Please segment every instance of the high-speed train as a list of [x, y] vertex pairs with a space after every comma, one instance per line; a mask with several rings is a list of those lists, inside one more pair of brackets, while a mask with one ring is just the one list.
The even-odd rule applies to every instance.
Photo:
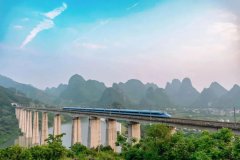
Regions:
[[102, 113], [113, 114], [129, 115], [136, 116], [141, 116], [154, 117], [165, 118], [169, 118], [172, 116], [169, 114], [164, 112], [149, 110], [139, 110], [121, 109], [113, 109], [95, 108], [91, 108], [73, 107], [63, 107], [63, 110], [70, 111], [88, 112]]

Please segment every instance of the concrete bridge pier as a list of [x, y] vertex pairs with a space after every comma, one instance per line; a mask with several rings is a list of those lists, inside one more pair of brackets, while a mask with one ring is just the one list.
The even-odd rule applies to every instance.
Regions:
[[140, 124], [137, 122], [130, 122], [132, 123], [128, 124], [128, 135], [129, 141], [131, 138], [135, 138], [137, 141], [138, 142], [139, 141], [141, 137], [140, 132]]
[[89, 147], [91, 148], [95, 148], [100, 145], [101, 145], [101, 125], [100, 118], [94, 117], [90, 117], [89, 122], [89, 127], [90, 131], [89, 129], [90, 134], [89, 132], [90, 138], [89, 136], [90, 140], [89, 138], [90, 143]]
[[30, 111], [29, 116], [30, 116], [29, 127], [30, 125], [29, 130], [29, 134], [32, 139], [33, 135], [33, 126], [32, 115], [32, 111]]
[[81, 133], [81, 122], [80, 117], [73, 117], [72, 124], [72, 145], [74, 145], [76, 143], [80, 143], [82, 142]]
[[20, 117], [20, 113], [21, 109], [17, 108], [17, 118], [19, 122]]
[[32, 142], [34, 145], [38, 145], [39, 143], [39, 123], [38, 112], [34, 111], [34, 115], [33, 126], [33, 135]]
[[26, 114], [27, 115], [26, 118], [26, 138], [31, 138], [32, 136], [32, 111], [27, 111]]
[[18, 109], [16, 107], [15, 110], [16, 119], [18, 119]]
[[24, 109], [21, 110], [21, 114], [20, 121], [21, 121], [20, 126], [21, 132], [24, 133]]
[[29, 117], [30, 119], [29, 115], [29, 111], [26, 111], [26, 129], [25, 136], [28, 137], [29, 137], [29, 126], [30, 128], [29, 123]]
[[22, 128], [23, 118], [23, 110], [21, 109], [19, 109], [19, 128], [22, 132]]
[[22, 123], [23, 121], [22, 126], [22, 131], [25, 135], [26, 133], [26, 126], [27, 128], [26, 123], [27, 119], [26, 118], [26, 110], [23, 110], [23, 114], [22, 117], [23, 115], [22, 119], [23, 117]]
[[62, 134], [61, 133], [61, 115], [60, 114], [56, 114], [54, 118], [53, 134], [54, 136]]
[[20, 115], [19, 117], [20, 109], [19, 108], [15, 108], [16, 119], [19, 121], [19, 119]]
[[16, 114], [18, 121], [20, 119], [20, 115], [21, 109], [20, 108], [16, 108], [17, 110], [17, 116]]
[[28, 119], [28, 112], [29, 111], [25, 110], [25, 130], [24, 128], [25, 132], [25, 136], [27, 133], [28, 121], [27, 117]]
[[46, 112], [42, 112], [42, 121], [41, 136], [41, 144], [46, 144], [46, 141], [45, 141], [48, 137], [48, 113]]
[[117, 140], [117, 124], [116, 120], [112, 119], [107, 119], [106, 123], [107, 127], [106, 126], [107, 131], [106, 134], [107, 132], [106, 137], [107, 145], [109, 145], [115, 152], [116, 150], [116, 146], [115, 144]]

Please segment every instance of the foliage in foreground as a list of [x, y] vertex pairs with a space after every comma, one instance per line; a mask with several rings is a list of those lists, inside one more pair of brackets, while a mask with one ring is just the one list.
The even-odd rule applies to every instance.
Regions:
[[148, 128], [146, 137], [142, 139], [139, 143], [132, 146], [128, 147], [126, 143], [122, 143], [123, 149], [122, 156], [127, 160], [189, 160], [240, 160], [240, 137], [235, 135], [228, 129], [222, 129], [217, 132], [213, 133], [208, 132], [204, 131], [198, 134], [185, 134], [181, 132], [178, 132], [171, 136], [171, 132], [169, 128], [163, 125], [153, 125]]
[[122, 153], [118, 154], [113, 152], [113, 150], [109, 147], [98, 146], [100, 147], [90, 149], [78, 143], [74, 145], [69, 149], [65, 148], [62, 144], [62, 139], [63, 134], [55, 137], [50, 134], [47, 140], [47, 145], [37, 146], [29, 148], [25, 148], [18, 146], [14, 146], [0, 150], [0, 160], [60, 160], [68, 160], [72, 159], [77, 160], [124, 160], [122, 159], [131, 160], [212, 160], [221, 159], [236, 160], [240, 159], [240, 137], [235, 135], [228, 129], [222, 129], [215, 133], [211, 133], [206, 131], [196, 134], [185, 134], [181, 132], [178, 132], [172, 135], [170, 130], [167, 126], [159, 124], [147, 126], [145, 136], [138, 144], [134, 139], [127, 143], [127, 138], [119, 134], [116, 145], [123, 147], [122, 148]]
[[13, 146], [3, 149], [0, 150], [0, 160], [66, 160], [70, 159], [81, 160], [111, 160], [120, 159], [120, 156], [113, 152], [113, 151], [110, 147], [106, 147], [100, 146], [97, 148], [88, 149], [88, 148], [79, 143], [78, 143], [74, 145], [69, 149], [65, 148], [62, 144], [62, 140], [61, 139], [64, 134], [62, 134], [57, 136], [49, 135], [49, 139], [46, 139], [47, 143], [47, 145], [36, 146], [29, 148], [27, 148], [21, 147], [17, 145]]

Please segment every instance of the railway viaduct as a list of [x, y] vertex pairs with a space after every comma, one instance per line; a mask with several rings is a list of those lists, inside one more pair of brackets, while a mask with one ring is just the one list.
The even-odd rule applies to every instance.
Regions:
[[[163, 123], [171, 125], [180, 125], [196, 127], [213, 128], [211, 129], [228, 128], [234, 131], [240, 131], [240, 123], [224, 122], [201, 120], [188, 119], [176, 118], [161, 118], [142, 116], [132, 116], [119, 114], [115, 114], [99, 113], [89, 112], [71, 111], [53, 108], [52, 109], [46, 108], [34, 108], [20, 107], [16, 107], [15, 110], [17, 119], [19, 123], [19, 127], [24, 134], [28, 138], [32, 138], [32, 144], [35, 145], [43, 144], [47, 143], [44, 141], [48, 136], [48, 113], [54, 113], [53, 135], [57, 135], [61, 134], [61, 114], [69, 114], [73, 116], [72, 123], [72, 145], [79, 142], [80, 143], [82, 142], [81, 135], [81, 117], [89, 117], [89, 147], [96, 147], [101, 145], [101, 133], [100, 118], [105, 118], [107, 126], [106, 132], [106, 136], [107, 144], [116, 150], [115, 141], [116, 143], [117, 135], [116, 126], [117, 120], [123, 120], [128, 122], [128, 138], [135, 138], [136, 140], [140, 140], [140, 122], [157, 123]], [[39, 129], [39, 111], [42, 115], [41, 132]]]

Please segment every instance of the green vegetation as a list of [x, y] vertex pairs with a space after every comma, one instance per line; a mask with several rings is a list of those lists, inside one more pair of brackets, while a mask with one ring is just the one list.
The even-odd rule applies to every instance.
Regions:
[[122, 159], [120, 156], [113, 152], [113, 150], [109, 147], [105, 147], [99, 146], [98, 148], [94, 149], [89, 149], [79, 143], [74, 145], [69, 149], [65, 148], [62, 144], [62, 140], [61, 139], [64, 134], [62, 134], [55, 137], [53, 135], [49, 135], [49, 138], [46, 140], [48, 145], [36, 146], [29, 148], [24, 148], [17, 145], [3, 149], [0, 150], [0, 160], [54, 160], [65, 160], [69, 159], [90, 160], [113, 160]]
[[69, 150], [62, 145], [62, 139], [63, 134], [55, 137], [51, 134], [47, 140], [47, 145], [37, 146], [29, 148], [23, 148], [19, 146], [14, 146], [3, 149], [0, 150], [0, 160], [10, 159], [11, 160], [57, 160], [61, 159], [87, 160], [159, 160], [207, 160], [221, 159], [236, 160], [240, 159], [240, 137], [234, 134], [228, 129], [222, 129], [217, 132], [213, 133], [205, 131], [197, 134], [193, 134], [178, 132], [172, 135], [170, 127], [160, 124], [154, 124], [146, 127], [146, 133], [138, 144], [134, 138], [129, 142], [127, 142], [127, 138], [121, 135], [118, 135], [116, 145], [121, 146], [123, 151], [120, 154], [116, 153], [109, 147], [100, 146], [96, 148], [89, 149], [81, 144], [75, 144]]
[[18, 127], [18, 123], [15, 117], [14, 113], [15, 111], [13, 107], [7, 106], [6, 107], [5, 105], [0, 107], [0, 139], [0, 144], [3, 144], [13, 137], [15, 137], [20, 133]]
[[29, 103], [30, 101], [30, 100], [20, 93], [16, 93], [13, 89], [7, 89], [3, 87], [0, 86], [0, 142], [1, 146], [10, 139], [15, 137], [20, 133], [18, 128], [18, 124], [15, 115], [15, 108], [11, 106], [12, 101], [13, 102], [17, 102], [23, 104]]
[[148, 159], [157, 160], [201, 160], [224, 159], [235, 160], [240, 159], [240, 137], [235, 135], [228, 129], [222, 129], [214, 133], [210, 133], [206, 131], [202, 132], [198, 134], [190, 134], [179, 132], [171, 135], [171, 130], [167, 127], [163, 125], [151, 125], [147, 130], [146, 138], [145, 136], [139, 143], [129, 147], [126, 142], [122, 143], [123, 149], [122, 156], [127, 160], [150, 160]]
[[[16, 108], [12, 107], [11, 103], [27, 104], [27, 105], [31, 103], [33, 101], [30, 99], [25, 97], [25, 95], [19, 92], [15, 92], [17, 91], [15, 89], [11, 89], [5, 88], [0, 86], [0, 147], [4, 147], [10, 144], [4, 144], [14, 139], [20, 134], [20, 131], [18, 127], [18, 124], [15, 113], [15, 109]], [[63, 123], [67, 122], [71, 120], [71, 117], [66, 115], [62, 116], [62, 121]], [[49, 126], [52, 126], [53, 122], [53, 114], [49, 114]], [[39, 114], [40, 118], [40, 121], [39, 121], [41, 124], [41, 114]], [[36, 104], [40, 102], [34, 101], [34, 104]]]

